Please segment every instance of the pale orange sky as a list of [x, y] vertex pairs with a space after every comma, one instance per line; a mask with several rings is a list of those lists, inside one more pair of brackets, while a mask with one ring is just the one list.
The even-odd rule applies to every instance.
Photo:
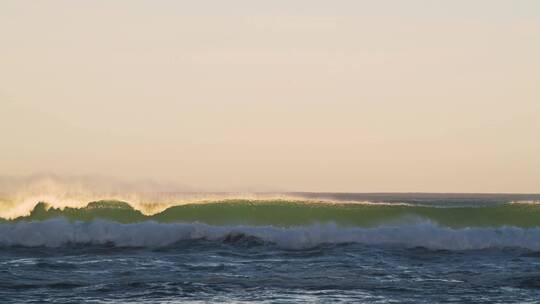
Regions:
[[103, 175], [121, 178], [172, 181], [207, 190], [245, 190], [484, 192], [540, 192], [540, 1], [483, 0], [430, 1], [307, 1], [232, 1], [6, 1], [0, 1], [0, 175], [21, 176], [43, 173], [71, 175]]

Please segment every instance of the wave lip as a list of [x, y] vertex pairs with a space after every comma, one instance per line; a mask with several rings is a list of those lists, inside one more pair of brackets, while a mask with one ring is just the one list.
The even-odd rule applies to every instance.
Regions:
[[71, 222], [64, 219], [53, 219], [39, 222], [17, 222], [0, 224], [0, 246], [6, 247], [13, 246], [33, 247], [37, 246], [56, 247], [72, 244], [103, 245], [112, 245], [120, 247], [157, 247], [170, 246], [181, 241], [202, 239], [217, 242], [221, 242], [233, 239], [240, 235], [258, 239], [266, 243], [272, 243], [283, 248], [298, 249], [314, 247], [324, 244], [337, 244], [356, 243], [370, 245], [386, 245], [408, 247], [424, 247], [429, 249], [458, 250], [476, 250], [494, 248], [522, 248], [536, 251], [540, 251], [540, 228], [501, 227], [497, 228], [464, 228], [456, 229], [441, 227], [428, 221], [396, 226], [382, 226], [369, 228], [351, 227], [342, 227], [332, 223], [295, 227], [253, 226], [214, 226], [201, 223], [161, 223], [150, 221], [128, 224], [99, 220], [88, 222]]

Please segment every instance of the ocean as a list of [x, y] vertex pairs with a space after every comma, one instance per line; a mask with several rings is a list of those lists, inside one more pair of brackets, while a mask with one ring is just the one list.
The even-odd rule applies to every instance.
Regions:
[[286, 193], [279, 198], [249, 199], [240, 197], [178, 204], [168, 202], [167, 207], [152, 213], [137, 209], [129, 202], [109, 200], [91, 202], [84, 206], [57, 208], [51, 203], [37, 202], [30, 211], [19, 217], [0, 219], [0, 303], [7, 303], [355, 303], [540, 303], [540, 195], [466, 194], [361, 194]]

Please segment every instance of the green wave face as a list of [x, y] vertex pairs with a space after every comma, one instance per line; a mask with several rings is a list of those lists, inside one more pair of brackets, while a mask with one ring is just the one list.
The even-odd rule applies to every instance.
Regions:
[[268, 201], [228, 200], [212, 202], [173, 206], [155, 215], [145, 215], [125, 202], [115, 201], [101, 201], [89, 203], [85, 208], [67, 208], [61, 209], [51, 208], [45, 203], [38, 203], [28, 216], [16, 218], [12, 221], [38, 221], [61, 217], [74, 221], [91, 221], [97, 219], [109, 220], [124, 223], [132, 223], [151, 220], [164, 223], [177, 222], [198, 222], [214, 225], [269, 225], [286, 227], [307, 225], [321, 223], [335, 223], [342, 226], [370, 227], [388, 224], [405, 224], [427, 219], [442, 226], [454, 228], [471, 227], [498, 227], [502, 226], [533, 227], [540, 226], [540, 205], [512, 204], [469, 207], [459, 207], [441, 208], [421, 206], [341, 203], [312, 203], [300, 201]]
[[23, 220], [30, 221], [40, 221], [59, 217], [63, 217], [73, 221], [90, 221], [96, 219], [102, 219], [115, 221], [123, 223], [128, 223], [141, 221], [145, 219], [145, 216], [139, 211], [132, 208], [128, 203], [116, 201], [100, 201], [89, 203], [85, 208], [70, 208], [68, 207], [63, 209], [55, 208], [51, 208], [45, 203], [41, 202], [37, 204], [28, 216], [16, 218], [15, 221], [19, 221]]

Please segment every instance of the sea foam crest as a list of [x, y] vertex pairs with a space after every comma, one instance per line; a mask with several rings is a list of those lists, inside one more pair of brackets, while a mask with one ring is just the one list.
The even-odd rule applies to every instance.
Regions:
[[221, 241], [232, 235], [243, 235], [256, 238], [265, 242], [270, 242], [285, 248], [308, 248], [323, 244], [359, 243], [377, 245], [392, 245], [410, 247], [424, 247], [433, 249], [462, 250], [513, 247], [540, 250], [540, 228], [503, 227], [499, 228], [470, 228], [454, 229], [441, 227], [430, 222], [426, 222], [397, 226], [382, 226], [373, 228], [343, 227], [333, 224], [324, 224], [287, 228], [268, 226], [215, 226], [199, 223], [158, 223], [152, 221], [128, 224], [98, 220], [90, 222], [70, 222], [64, 219], [54, 219], [41, 222], [21, 222], [0, 224], [0, 246], [38, 246], [57, 247], [67, 244], [111, 244], [124, 247], [155, 247], [168, 246], [183, 240], [205, 239], [212, 241]]

